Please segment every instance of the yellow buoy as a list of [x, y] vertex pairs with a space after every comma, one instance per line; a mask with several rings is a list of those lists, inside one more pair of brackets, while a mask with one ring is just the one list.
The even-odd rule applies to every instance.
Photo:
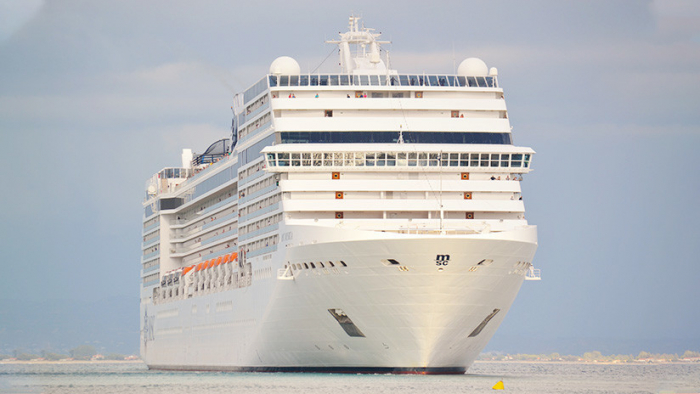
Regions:
[[492, 389], [497, 390], [504, 390], [504, 385], [503, 381], [498, 381], [493, 387]]

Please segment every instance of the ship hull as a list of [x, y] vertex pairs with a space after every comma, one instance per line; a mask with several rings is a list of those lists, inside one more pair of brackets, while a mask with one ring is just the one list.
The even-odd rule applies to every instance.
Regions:
[[220, 371], [457, 374], [466, 372], [503, 320], [523, 282], [527, 265], [534, 256], [537, 245], [535, 226], [505, 232], [464, 236], [397, 234], [316, 228], [312, 226], [286, 226], [281, 232], [296, 235], [296, 240], [280, 246], [277, 252], [253, 258], [255, 269], [249, 286], [219, 289], [202, 295], [141, 305], [142, 329], [141, 353], [149, 368], [168, 370], [213, 370]]

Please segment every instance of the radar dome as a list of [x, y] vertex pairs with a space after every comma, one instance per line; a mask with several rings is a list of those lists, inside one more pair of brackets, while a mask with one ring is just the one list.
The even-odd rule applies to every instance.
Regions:
[[285, 56], [281, 56], [273, 61], [270, 67], [270, 73], [274, 75], [300, 75], [300, 67], [297, 61], [291, 57]]
[[478, 58], [468, 58], [461, 62], [458, 68], [458, 74], [462, 76], [488, 76], [488, 68], [484, 61]]

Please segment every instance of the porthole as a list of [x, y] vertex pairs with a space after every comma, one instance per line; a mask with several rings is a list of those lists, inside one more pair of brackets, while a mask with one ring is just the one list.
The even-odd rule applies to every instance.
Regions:
[[328, 263], [330, 267], [334, 267], [334, 266], [333, 262], [329, 261], [328, 262]]
[[311, 268], [314, 269], [316, 268], [314, 264], [315, 263], [309, 263]]
[[309, 269], [309, 267], [307, 263], [303, 263], [305, 269]]
[[344, 261], [340, 261], [340, 263], [343, 267], [347, 267], [346, 263]]

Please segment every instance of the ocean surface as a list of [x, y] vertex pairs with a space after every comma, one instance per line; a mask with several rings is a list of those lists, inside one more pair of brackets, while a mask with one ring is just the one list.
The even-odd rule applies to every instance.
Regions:
[[[0, 393], [71, 393], [168, 394], [191, 393], [203, 394], [238, 393], [425, 393], [445, 394], [452, 393], [491, 393], [500, 392], [525, 393], [700, 393], [700, 364], [655, 364], [613, 365], [558, 363], [476, 362], [465, 375], [449, 376], [310, 374], [288, 373], [226, 373], [166, 372], [150, 371], [141, 363], [32, 364], [0, 364]], [[504, 383], [505, 390], [495, 392], [492, 388], [501, 379]]]

